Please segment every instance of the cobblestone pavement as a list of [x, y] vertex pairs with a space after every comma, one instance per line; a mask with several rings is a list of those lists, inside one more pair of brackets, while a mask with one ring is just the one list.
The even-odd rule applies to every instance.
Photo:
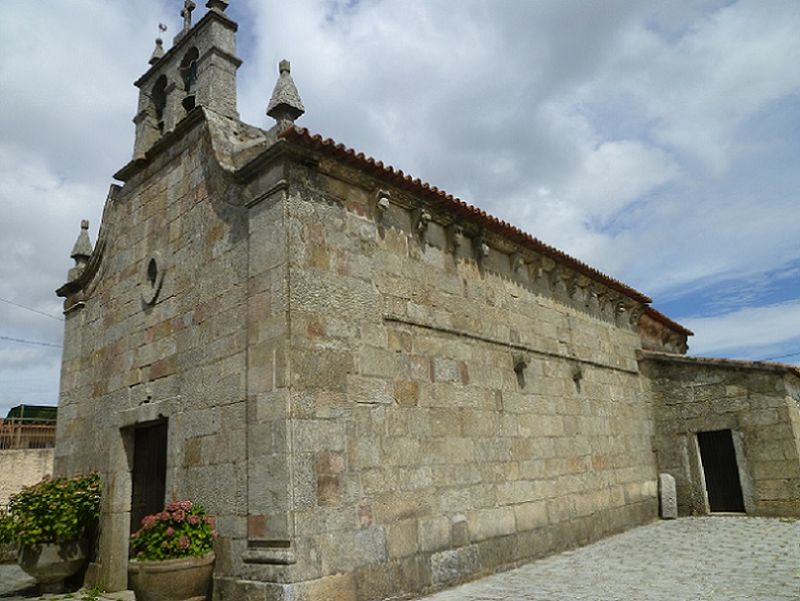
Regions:
[[27, 600], [32, 598], [36, 598], [36, 592], [35, 581], [21, 570], [16, 564], [10, 564], [6, 565], [0, 565], [0, 600], [5, 601], [14, 601]]
[[[540, 560], [514, 570], [492, 576], [420, 599], [421, 601], [800, 601], [800, 522], [761, 518], [713, 516], [656, 522], [603, 540], [588, 546]], [[37, 598], [33, 581], [14, 565], [0, 565], [0, 601], [30, 601]]]
[[508, 572], [492, 576], [426, 597], [422, 601], [800, 601], [800, 522], [765, 518], [714, 516], [661, 521], [610, 537], [588, 546], [540, 560]]

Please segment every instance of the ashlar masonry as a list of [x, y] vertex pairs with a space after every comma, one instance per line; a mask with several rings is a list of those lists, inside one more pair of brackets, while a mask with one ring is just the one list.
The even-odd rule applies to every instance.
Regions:
[[[67, 282], [57, 291], [65, 300], [66, 325], [55, 468], [61, 474], [98, 470], [105, 483], [99, 546], [85, 580], [111, 591], [127, 589], [128, 538], [141, 518], [175, 497], [204, 503], [218, 527], [213, 595], [214, 600], [338, 599], [360, 601], [414, 596], [657, 519], [659, 472], [674, 475], [681, 514], [714, 512], [718, 489], [708, 490], [709, 473], [733, 469], [740, 477], [741, 511], [761, 515], [800, 515], [800, 372], [794, 367], [686, 358], [688, 330], [651, 308], [649, 297], [428, 184], [294, 125], [305, 109], [285, 60], [267, 110], [276, 125], [265, 130], [240, 122], [236, 108], [236, 25], [225, 12], [227, 1], [211, 0], [203, 17], [183, 30], [167, 51], [160, 40], [141, 79], [133, 160], [115, 174], [94, 248], [82, 229]], [[705, 431], [726, 431], [731, 451], [707, 451]]]

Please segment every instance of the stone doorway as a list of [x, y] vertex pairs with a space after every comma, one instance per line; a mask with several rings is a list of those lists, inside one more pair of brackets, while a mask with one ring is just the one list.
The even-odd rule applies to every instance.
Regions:
[[131, 533], [139, 529], [143, 517], [163, 510], [165, 502], [167, 454], [167, 442], [168, 424], [167, 419], [134, 427], [134, 445], [132, 474], [132, 488], [130, 529]]
[[745, 506], [733, 438], [731, 429], [702, 432], [698, 432], [697, 436], [701, 460], [710, 512], [730, 512], [745, 513]]

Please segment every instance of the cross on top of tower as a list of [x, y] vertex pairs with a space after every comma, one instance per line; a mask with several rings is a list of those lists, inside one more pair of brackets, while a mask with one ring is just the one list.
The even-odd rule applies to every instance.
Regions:
[[184, 0], [184, 7], [181, 11], [180, 15], [182, 16], [184, 21], [183, 26], [183, 33], [187, 32], [191, 29], [192, 23], [192, 18], [191, 13], [196, 9], [196, 3], [192, 0]]

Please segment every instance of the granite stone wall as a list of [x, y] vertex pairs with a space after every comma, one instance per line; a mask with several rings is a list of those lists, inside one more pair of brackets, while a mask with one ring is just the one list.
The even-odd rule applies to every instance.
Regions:
[[197, 119], [172, 136], [170, 150], [156, 155], [147, 166], [128, 178], [123, 188], [112, 186], [95, 252], [102, 261], [88, 289], [68, 298], [55, 465], [56, 473], [65, 474], [98, 470], [105, 484], [99, 558], [88, 577], [108, 590], [127, 589], [126, 563], [130, 520], [133, 427], [160, 419], [168, 419], [166, 498], [188, 498], [201, 502], [216, 519], [225, 537], [244, 536], [247, 487], [245, 385], [246, 381], [247, 251], [247, 223], [245, 210], [225, 202], [219, 189], [227, 183], [214, 158], [205, 127], [196, 127]]
[[686, 358], [656, 353], [644, 353], [641, 365], [654, 399], [656, 434], [655, 443], [660, 471], [671, 473], [676, 479], [680, 515], [704, 514], [710, 512], [697, 440], [698, 432], [730, 429], [733, 433], [747, 514], [770, 516], [800, 516], [800, 378], [790, 370], [776, 366]]
[[[189, 115], [140, 161], [119, 172], [126, 185], [111, 188], [97, 245], [77, 285], [69, 289], [56, 464], [58, 474], [99, 470], [106, 484], [98, 556], [86, 579], [109, 590], [125, 589], [135, 428], [165, 418], [168, 424], [166, 498], [196, 499], [217, 519], [214, 599], [293, 598], [381, 599], [447, 586], [655, 519], [657, 511], [653, 408], [638, 366], [637, 302], [544, 257], [520, 254], [508, 240], [447, 219], [424, 201], [339, 163], [287, 145], [207, 110]], [[378, 190], [392, 198], [386, 206], [378, 206]], [[249, 135], [243, 158], [236, 148]]]
[[[440, 587], [649, 521], [657, 513], [652, 407], [639, 379], [635, 352], [640, 346], [637, 331], [572, 307], [566, 294], [560, 299], [515, 276], [508, 254], [493, 248], [478, 262], [468, 237], [453, 251], [444, 228], [431, 219], [422, 235], [414, 223], [414, 198], [377, 212], [372, 184], [332, 163], [320, 163], [313, 169], [292, 164], [285, 199], [288, 259], [288, 424], [290, 523], [286, 530], [293, 563], [281, 568], [252, 565], [277, 561], [269, 551], [272, 514], [250, 515], [250, 565], [240, 568], [246, 577], [294, 582], [312, 598], [321, 591], [343, 599], [376, 599]], [[280, 411], [287, 393], [266, 397], [258, 412]], [[235, 598], [235, 582], [219, 579], [221, 598]], [[273, 477], [268, 469], [259, 478]]]

